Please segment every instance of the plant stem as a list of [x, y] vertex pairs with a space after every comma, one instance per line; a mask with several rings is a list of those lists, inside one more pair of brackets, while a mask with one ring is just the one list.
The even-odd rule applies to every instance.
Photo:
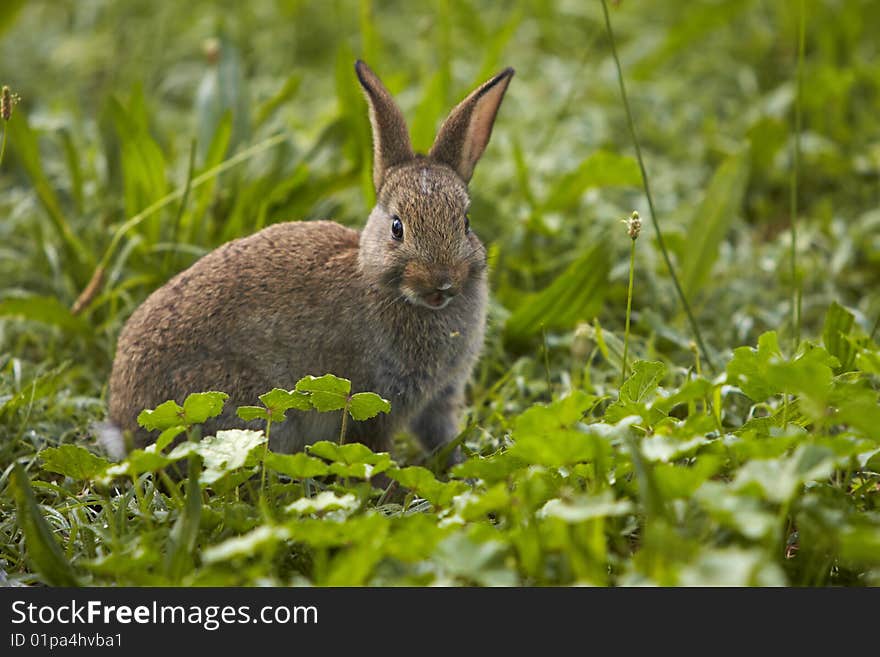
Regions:
[[616, 66], [618, 81], [625, 110], [629, 129], [635, 149], [645, 192], [657, 241], [662, 255], [678, 296], [681, 302], [696, 340], [710, 369], [715, 370], [714, 363], [706, 347], [686, 297], [674, 269], [663, 238], [649, 185], [649, 181], [643, 159], [628, 98], [626, 92], [624, 80], [615, 42], [606, 0], [602, 0], [602, 5], [613, 58]]
[[350, 399], [346, 404], [343, 410], [340, 433], [339, 440], [339, 444], [341, 445], [345, 444], [346, 440], [347, 414], [348, 415], [350, 404]]
[[790, 260], [792, 284], [792, 296], [793, 352], [796, 352], [800, 342], [801, 324], [801, 308], [802, 292], [798, 275], [796, 242], [797, 238], [798, 192], [798, 174], [800, 163], [801, 141], [801, 116], [803, 67], [805, 34], [805, 14], [804, 1], [800, 0], [799, 9], [798, 54], [796, 74], [795, 119], [795, 129], [793, 143], [793, 155], [790, 190], [791, 231], [790, 250]]
[[631, 239], [629, 277], [625, 325], [625, 329], [623, 353], [622, 365], [621, 386], [625, 380], [627, 372], [627, 364], [628, 344], [630, 329], [631, 310], [634, 281], [634, 263], [636, 239]]
[[261, 467], [261, 480], [260, 495], [262, 500], [265, 496], [266, 476], [266, 469], [265, 460], [268, 452], [270, 432], [272, 420], [271, 421], [271, 414], [266, 421], [266, 440]]
[[541, 326], [543, 347], [544, 364], [546, 380], [548, 388], [548, 394], [551, 400], [552, 398], [552, 386], [549, 362], [549, 353], [545, 327], [543, 323]]
[[878, 315], [870, 334], [870, 340], [874, 340], [877, 334], [880, 329], [880, 312]]
[[3, 128], [2, 141], [0, 141], [0, 165], [2, 165], [3, 159], [4, 157], [7, 138], [7, 123], [5, 120], [3, 123]]

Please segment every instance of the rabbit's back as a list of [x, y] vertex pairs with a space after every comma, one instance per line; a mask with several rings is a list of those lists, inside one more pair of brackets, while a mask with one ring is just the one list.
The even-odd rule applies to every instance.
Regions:
[[253, 235], [226, 244], [208, 254], [153, 293], [129, 319], [120, 337], [110, 383], [110, 418], [123, 429], [134, 431], [140, 445], [146, 441], [146, 435], [138, 432], [135, 420], [138, 412], [172, 398], [180, 403], [189, 392], [221, 390], [230, 394], [229, 417], [221, 418], [222, 427], [235, 426], [234, 406], [256, 403], [258, 396], [274, 387], [292, 388], [298, 378], [306, 373], [338, 372], [344, 376], [366, 347], [363, 333], [339, 324], [358, 315], [365, 295], [357, 266], [359, 232], [329, 221], [277, 223]]

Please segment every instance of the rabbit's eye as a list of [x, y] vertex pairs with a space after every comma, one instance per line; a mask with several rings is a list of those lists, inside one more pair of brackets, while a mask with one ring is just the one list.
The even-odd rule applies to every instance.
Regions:
[[470, 219], [468, 214], [466, 214], [465, 217], [464, 221], [465, 231], [466, 234], [470, 233]]
[[395, 214], [392, 219], [391, 228], [391, 234], [393, 239], [398, 241], [402, 241], [404, 232], [403, 224], [400, 218]]

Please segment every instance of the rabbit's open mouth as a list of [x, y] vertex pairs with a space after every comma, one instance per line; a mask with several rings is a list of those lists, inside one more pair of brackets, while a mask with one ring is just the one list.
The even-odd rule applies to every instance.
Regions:
[[425, 293], [419, 293], [407, 287], [402, 287], [403, 297], [412, 304], [424, 307], [433, 310], [439, 310], [445, 308], [457, 294], [449, 290], [436, 290]]
[[437, 290], [437, 291], [422, 295], [419, 297], [423, 304], [432, 309], [440, 309], [445, 307], [452, 299], [454, 295], [447, 293], [449, 292]]

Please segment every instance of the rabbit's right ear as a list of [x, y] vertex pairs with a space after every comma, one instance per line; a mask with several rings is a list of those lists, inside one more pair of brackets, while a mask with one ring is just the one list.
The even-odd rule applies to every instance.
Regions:
[[379, 79], [363, 61], [357, 60], [355, 67], [358, 78], [364, 90], [369, 107], [369, 112], [373, 135], [373, 148], [374, 152], [373, 173], [374, 186], [377, 194], [382, 186], [386, 173], [390, 168], [412, 159], [414, 155], [407, 127], [402, 113], [390, 94]]
[[429, 155], [434, 159], [448, 165], [456, 171], [465, 183], [470, 180], [477, 162], [487, 146], [498, 109], [514, 72], [513, 68], [507, 68], [476, 89], [453, 110], [441, 127]]

